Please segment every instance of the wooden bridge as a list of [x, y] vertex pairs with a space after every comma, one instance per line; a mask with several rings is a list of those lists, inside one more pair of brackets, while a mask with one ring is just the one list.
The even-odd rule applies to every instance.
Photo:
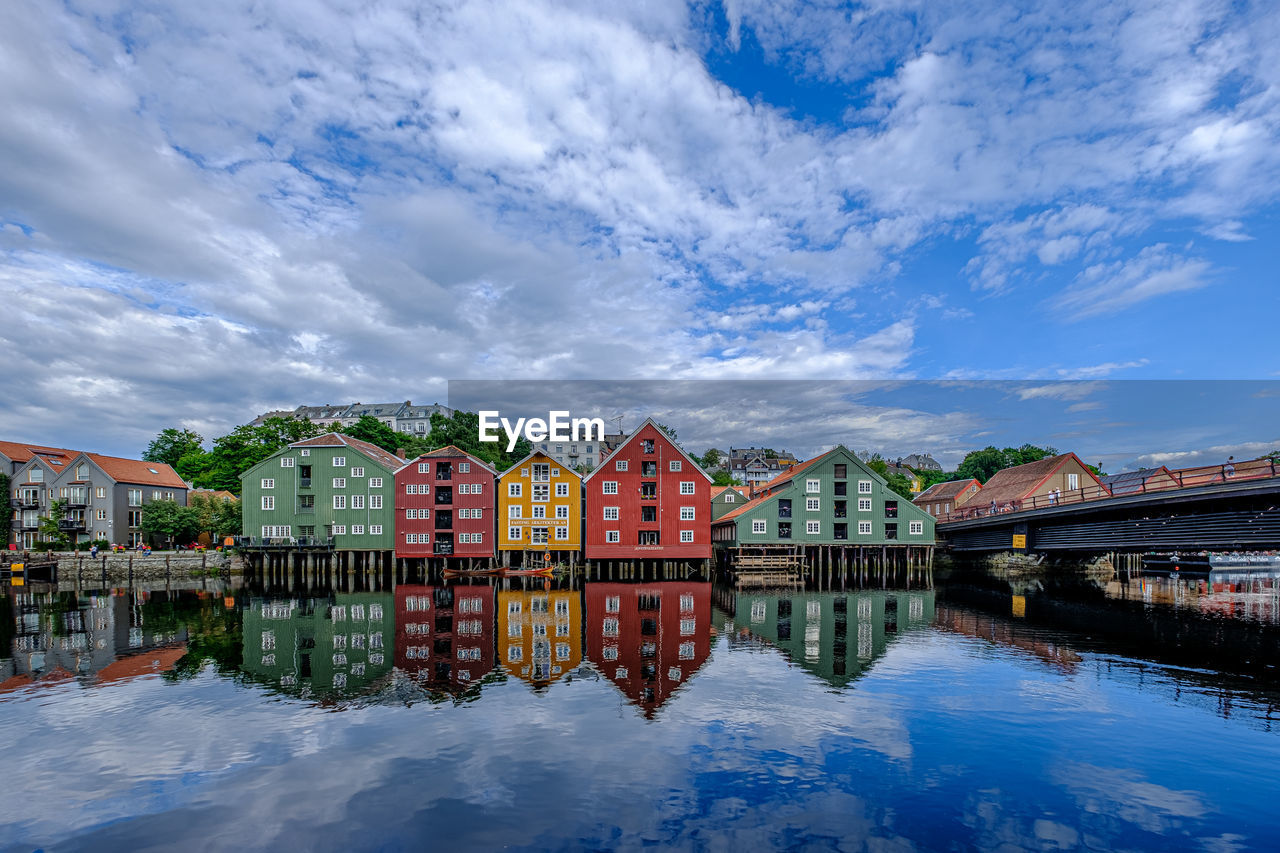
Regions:
[[955, 552], [988, 552], [1009, 551], [1102, 553], [1106, 552], [1267, 550], [1280, 548], [1280, 477], [1271, 476], [1211, 483], [1180, 488], [998, 512], [954, 521], [940, 520], [936, 528], [940, 544]]

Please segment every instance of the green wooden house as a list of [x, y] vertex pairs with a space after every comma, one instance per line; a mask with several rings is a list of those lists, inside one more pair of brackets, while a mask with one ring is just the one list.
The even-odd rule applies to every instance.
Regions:
[[934, 546], [934, 518], [888, 488], [886, 481], [842, 445], [794, 467], [764, 486], [765, 492], [712, 522], [712, 542], [719, 548], [739, 548], [749, 546]]
[[395, 472], [405, 461], [371, 444], [336, 432], [295, 442], [242, 474], [242, 528], [250, 547], [265, 544], [331, 545], [335, 550], [393, 550], [395, 545]]
[[712, 488], [711, 511], [711, 518], [713, 522], [748, 502], [747, 488], [743, 486], [719, 486]]
[[288, 694], [325, 701], [363, 693], [391, 671], [394, 661], [395, 612], [393, 594], [365, 592], [305, 598], [254, 600], [243, 616], [243, 671], [251, 678]]

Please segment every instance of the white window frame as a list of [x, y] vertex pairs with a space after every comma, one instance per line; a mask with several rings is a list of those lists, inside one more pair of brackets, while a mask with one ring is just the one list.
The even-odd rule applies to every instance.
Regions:
[[605, 506], [603, 509], [603, 520], [608, 521], [612, 520], [614, 521], [619, 520], [620, 508], [616, 506]]
[[605, 543], [616, 544], [620, 542], [620, 532], [617, 530], [609, 530], [605, 532]]
[[261, 489], [274, 489], [275, 484], [275, 480], [272, 478], [262, 478], [261, 483]]
[[858, 483], [857, 494], [862, 495], [869, 495], [873, 493], [873, 482], [870, 480], [859, 480]]
[[821, 522], [817, 520], [806, 520], [806, 535], [821, 535]]
[[859, 512], [872, 512], [872, 498], [862, 498], [861, 496], [858, 500], [858, 506], [857, 508]]
[[383, 508], [383, 499], [381, 495], [369, 495], [369, 508], [375, 510], [379, 510]]
[[767, 535], [767, 520], [763, 519], [752, 519], [752, 535]]
[[694, 531], [690, 530], [680, 530], [680, 543], [694, 543]]
[[568, 497], [569, 495], [569, 483], [555, 483], [555, 497], [559, 498]]
[[350, 508], [356, 510], [365, 509], [365, 495], [357, 494], [352, 494], [350, 502]]
[[281, 458], [281, 468], [290, 468], [295, 467], [295, 461], [293, 457], [286, 456]]
[[364, 467], [354, 467], [354, 465], [351, 469], [351, 478], [364, 478]]
[[873, 535], [872, 522], [868, 521], [858, 521], [858, 535], [862, 536]]
[[622, 472], [628, 471], [628, 460], [615, 460], [615, 470]]
[[909, 521], [909, 535], [923, 535], [923, 521]]
[[346, 461], [345, 456], [336, 456], [332, 457], [332, 467], [346, 467]]
[[332, 508], [336, 510], [342, 510], [346, 509], [346, 495], [332, 495]]
[[417, 472], [423, 474], [429, 474], [429, 463], [424, 462], [420, 462], [417, 466]]
[[618, 494], [618, 481], [602, 481], [602, 494], [607, 495], [614, 495]]
[[821, 491], [821, 479], [812, 478], [806, 479], [805, 494], [819, 494]]
[[696, 486], [695, 481], [680, 481], [680, 495], [692, 495], [696, 493]]
[[522, 490], [522, 484], [517, 482], [510, 482], [508, 485], [508, 497], [517, 498], [523, 497]]
[[806, 512], [815, 512], [820, 511], [820, 498], [812, 497], [806, 497]]
[[696, 509], [692, 506], [680, 506], [680, 521], [689, 521], [696, 520]]
[[381, 488], [383, 484], [383, 478], [379, 477], [371, 477], [368, 484], [370, 488]]
[[332, 488], [338, 489], [346, 488], [346, 478], [342, 477], [336, 477], [332, 479]]
[[570, 518], [570, 507], [566, 504], [560, 504], [555, 507], [556, 512], [554, 516], [558, 519], [566, 519]]
[[275, 508], [275, 498], [271, 495], [263, 495], [261, 498], [261, 509], [265, 511], [273, 511]]
[[509, 541], [523, 541], [523, 527], [515, 526], [509, 526], [507, 537]]
[[680, 472], [682, 469], [682, 460], [670, 460], [669, 465], [669, 472]]

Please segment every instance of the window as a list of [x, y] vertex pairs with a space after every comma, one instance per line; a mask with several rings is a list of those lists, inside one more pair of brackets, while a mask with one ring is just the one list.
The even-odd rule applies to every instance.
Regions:
[[458, 465], [458, 469], [459, 473], [469, 473], [470, 469], [470, 465], [469, 462], [460, 462]]
[[1075, 490], [1079, 488], [1079, 475], [1076, 473], [1069, 473], [1067, 476], [1068, 483], [1067, 484], [1069, 490]]
[[923, 535], [923, 521], [909, 521], [909, 533], [912, 535]]
[[172, 501], [174, 500], [174, 495], [175, 493], [171, 491], [167, 491], [165, 494], [165, 500]]
[[418, 473], [424, 474], [429, 473], [429, 463], [419, 463], [417, 466]]
[[806, 488], [805, 490], [807, 494], [816, 494], [820, 492], [821, 488], [820, 479], [806, 479]]
[[509, 518], [514, 519], [518, 519], [522, 517], [522, 508], [519, 504], [509, 505]]
[[275, 506], [275, 496], [265, 495], [261, 499], [261, 508], [264, 510], [274, 510]]
[[619, 507], [613, 506], [607, 506], [603, 508], [603, 520], [619, 520]]
[[695, 507], [689, 506], [682, 506], [680, 509], [680, 520], [684, 521], [695, 520]]
[[310, 457], [310, 448], [302, 448], [299, 452], [301, 457]]
[[858, 524], [858, 535], [871, 535], [872, 531], [872, 523], [868, 521], [860, 521]]
[[371, 495], [369, 498], [369, 509], [383, 509], [383, 500], [381, 495]]
[[602, 481], [602, 494], [609, 495], [616, 495], [618, 492], [618, 485], [617, 481]]
[[616, 637], [619, 633], [619, 621], [617, 618], [607, 617], [602, 620], [602, 634], [605, 636], [611, 636]]
[[[290, 457], [281, 457], [281, 468], [290, 468], [295, 467], [295, 462], [294, 458]], [[307, 455], [307, 451], [303, 451], [302, 455]]]
[[365, 495], [351, 495], [351, 509], [365, 509]]
[[559, 519], [568, 519], [570, 514], [569, 511], [570, 507], [564, 504], [555, 506], [555, 517]]
[[346, 495], [333, 495], [333, 509], [346, 509]]
[[820, 521], [815, 521], [811, 520], [806, 522], [806, 533], [809, 535], [820, 535]]
[[369, 528], [369, 533], [372, 535], [381, 535], [383, 531], [382, 525], [371, 525]]
[[332, 535], [346, 535], [346, 525], [331, 525], [331, 531]]
[[617, 460], [615, 463], [615, 467], [617, 471], [628, 471], [628, 460]]
[[568, 528], [564, 526], [555, 528], [555, 539], [558, 541], [567, 541], [569, 532]]
[[364, 525], [352, 525], [351, 532], [352, 535], [364, 535]]
[[105, 509], [97, 509], [96, 512], [96, 520], [106, 520], [107, 513]]
[[680, 530], [680, 542], [685, 543], [690, 543], [694, 542], [694, 532], [691, 530]]
[[291, 525], [265, 525], [261, 528], [263, 538], [286, 538], [291, 536]]
[[858, 480], [858, 494], [872, 494], [872, 481], [868, 480]]
[[555, 486], [555, 495], [557, 498], [568, 497], [569, 493], [569, 484], [565, 483], [557, 483]]
[[508, 541], [523, 541], [523, 528], [516, 526], [510, 526], [508, 529]]
[[338, 478], [336, 477], [332, 479], [332, 488], [337, 489], [341, 489], [346, 487], [346, 478]]
[[833, 476], [838, 479], [845, 479], [847, 476], [847, 464], [843, 463], [837, 463], [833, 465]]
[[128, 526], [131, 528], [135, 528], [140, 526], [142, 514], [140, 510], [128, 511]]
[[43, 482], [43, 469], [32, 467], [28, 472], [28, 482], [37, 483]]
[[620, 543], [620, 532], [616, 530], [606, 531], [606, 543]]
[[858, 498], [858, 511], [863, 512], [870, 512], [872, 509], [872, 500], [869, 498]]
[[360, 478], [364, 477], [364, 467], [352, 467], [351, 472], [351, 477], [356, 478]]
[[753, 519], [752, 524], [752, 534], [765, 534], [767, 531], [767, 522], [763, 519]]
[[[153, 501], [157, 501], [161, 500], [162, 495], [160, 490], [153, 490], [151, 498]], [[63, 489], [62, 494], [65, 498], [66, 494], [66, 491], [67, 490]]]
[[549, 483], [536, 482], [532, 484], [532, 500], [536, 502], [547, 502], [550, 498], [550, 487]]
[[275, 484], [274, 479], [266, 478], [261, 479], [261, 489], [273, 489]]
[[532, 517], [535, 519], [546, 519], [546, 507], [541, 505], [536, 505], [532, 507]]
[[820, 498], [806, 498], [806, 511], [812, 512], [820, 510]]
[[725, 491], [724, 496], [724, 503], [734, 503], [736, 493], [730, 489]]
[[695, 494], [695, 485], [694, 481], [680, 481], [680, 495], [691, 495]]
[[382, 478], [376, 477], [371, 477], [368, 484], [370, 488], [381, 488], [383, 484]]
[[508, 497], [522, 497], [522, 483], [513, 482], [508, 484]]
[[345, 456], [334, 456], [332, 459], [332, 463], [334, 467], [345, 467], [346, 463]]
[[141, 506], [143, 498], [142, 489], [128, 489], [127, 494], [128, 506]]
[[646, 454], [650, 454], [654, 453], [655, 443], [653, 439], [643, 439], [642, 444], [643, 452]]
[[531, 465], [532, 479], [535, 482], [549, 482], [550, 478], [550, 467], [549, 463], [535, 463]]
[[95, 498], [102, 499], [106, 497], [106, 489], [103, 487], [99, 487], [95, 489]]
[[671, 460], [669, 463], [669, 470], [672, 472], [680, 472], [682, 468], [682, 464], [681, 460]]

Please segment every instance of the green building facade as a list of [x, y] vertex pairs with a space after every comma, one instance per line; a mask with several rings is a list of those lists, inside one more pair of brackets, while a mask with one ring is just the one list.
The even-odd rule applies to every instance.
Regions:
[[713, 521], [712, 541], [717, 547], [764, 546], [931, 546], [935, 544], [934, 517], [888, 488], [886, 481], [842, 445], [797, 467], [766, 485], [767, 493]]
[[742, 506], [749, 501], [748, 497], [737, 490], [737, 487], [718, 487], [713, 489], [713, 496], [711, 500], [711, 519], [713, 523], [725, 515]]
[[263, 540], [285, 541], [294, 540], [299, 544], [323, 544], [328, 538], [336, 550], [393, 550], [395, 546], [395, 472], [404, 461], [368, 443], [336, 433], [295, 442], [242, 474], [242, 532], [254, 545]]

